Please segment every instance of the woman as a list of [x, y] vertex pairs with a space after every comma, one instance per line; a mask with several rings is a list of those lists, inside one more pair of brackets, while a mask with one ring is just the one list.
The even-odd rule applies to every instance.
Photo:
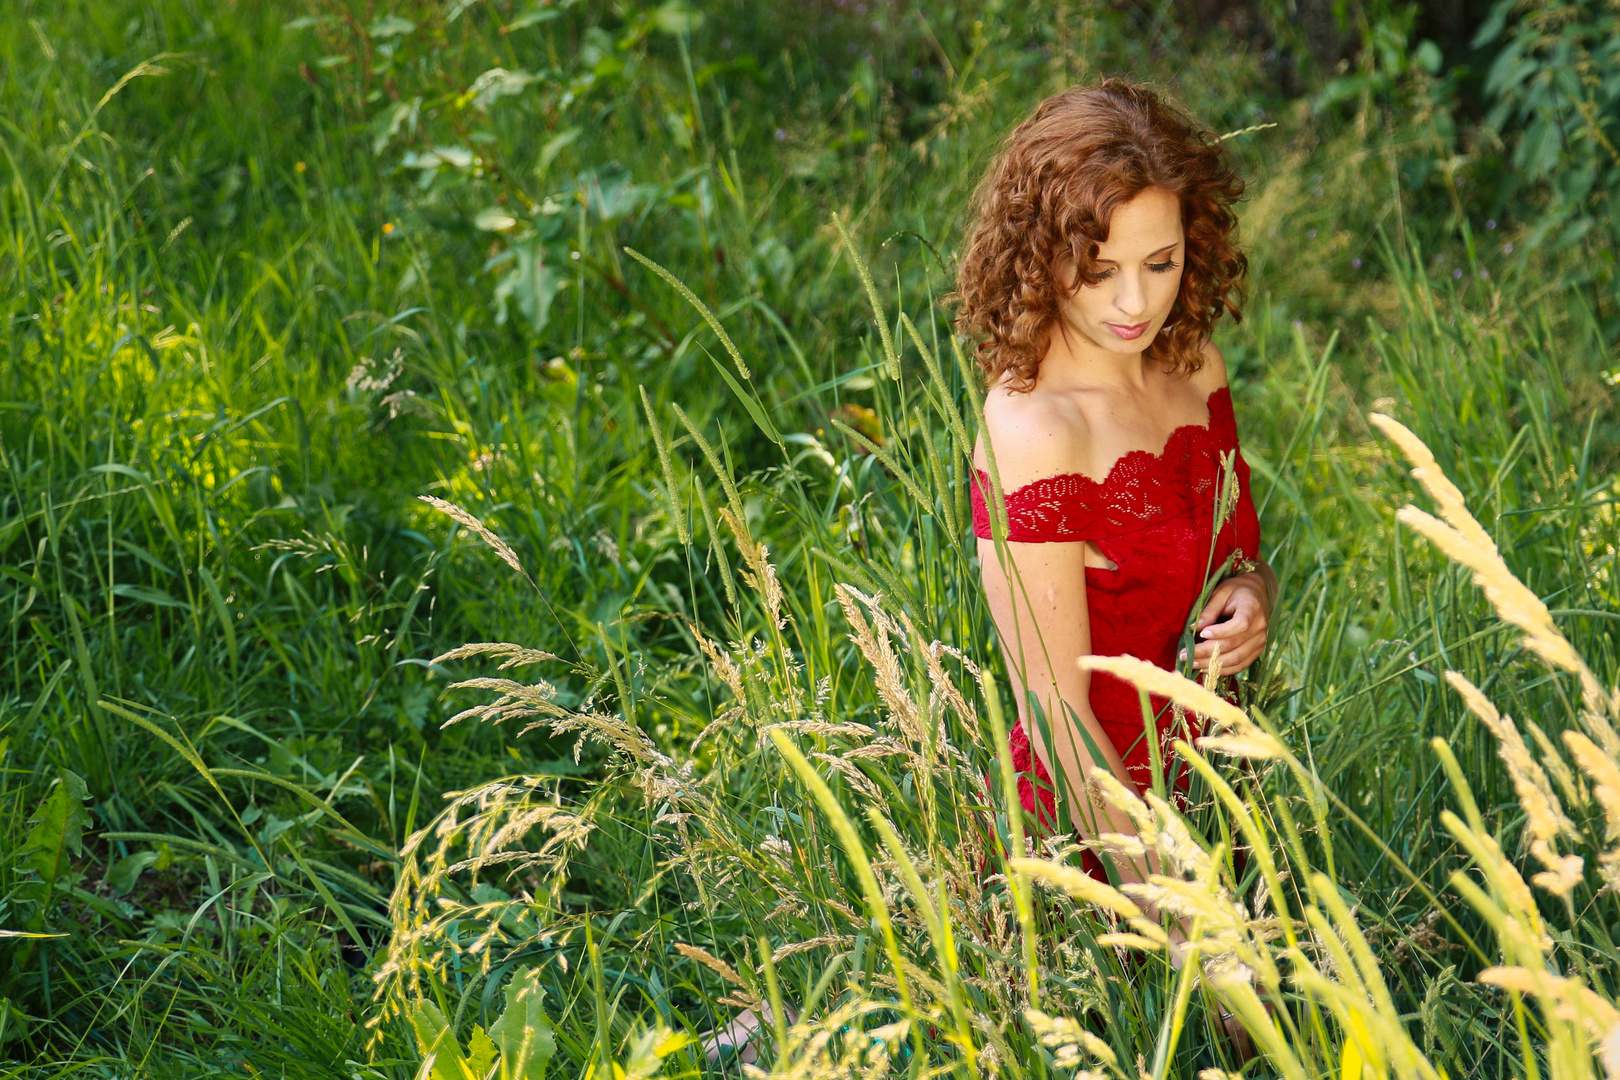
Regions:
[[[1106, 770], [1138, 790], [1149, 788], [1174, 736], [1164, 701], [1154, 700], [1159, 747], [1150, 746], [1136, 689], [1106, 674], [1087, 675], [1074, 662], [1081, 655], [1130, 655], [1174, 668], [1190, 618], [1196, 642], [1191, 666], [1205, 670], [1218, 651], [1220, 673], [1241, 672], [1262, 652], [1277, 577], [1259, 557], [1259, 528], [1238, 446], [1224, 363], [1209, 334], [1223, 311], [1235, 318], [1246, 261], [1235, 245], [1233, 204], [1243, 191], [1218, 138], [1159, 95], [1124, 80], [1109, 80], [1048, 98], [1010, 137], [975, 196], [976, 221], [958, 275], [958, 328], [981, 340], [977, 354], [988, 384], [973, 496], [982, 578], [1021, 707], [1010, 745], [1025, 807], [1050, 831], [1061, 798], [1082, 835], [1135, 832], [1125, 815], [1076, 797], [1093, 771]], [[1005, 497], [1005, 541], [993, 535], [991, 461]], [[1152, 867], [1117, 867], [1124, 879], [1138, 879]]]
[[[1258, 557], [1258, 526], [1237, 444], [1222, 361], [1208, 334], [1222, 310], [1239, 315], [1233, 296], [1247, 264], [1230, 241], [1241, 187], [1215, 138], [1152, 92], [1118, 79], [1048, 98], [1013, 134], [975, 196], [976, 222], [959, 274], [959, 328], [982, 340], [978, 354], [989, 384], [973, 497], [983, 580], [1022, 703], [1033, 692], [1054, 736], [1051, 747], [1029, 738], [1034, 726], [1025, 704], [1011, 742], [1025, 807], [1049, 827], [1055, 818], [1052, 762], [1072, 793], [1099, 767], [1142, 789], [1153, 779], [1136, 690], [1104, 675], [1089, 679], [1073, 662], [1080, 655], [1129, 653], [1171, 668], [1178, 640], [1212, 570], [1224, 573], [1199, 614], [1193, 664], [1205, 667], [1219, 644], [1222, 672], [1243, 671], [1262, 650], [1277, 579]], [[711, 1062], [732, 1050], [742, 1062], [754, 1061], [761, 1017], [751, 1010], [702, 1039]], [[998, 551], [986, 502], [992, 453], [1006, 501], [1008, 533]], [[1234, 509], [1216, 530], [1223, 452], [1231, 452], [1239, 489]], [[1085, 834], [1134, 831], [1128, 819], [1110, 812], [1072, 814]], [[1127, 880], [1145, 868], [1119, 867]]]

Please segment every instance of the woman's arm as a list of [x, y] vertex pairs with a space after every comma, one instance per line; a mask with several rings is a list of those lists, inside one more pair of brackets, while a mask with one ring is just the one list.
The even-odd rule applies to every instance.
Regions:
[[[1003, 648], [1020, 715], [1036, 753], [1047, 766], [1074, 821], [1088, 836], [1103, 832], [1135, 832], [1127, 818], [1110, 808], [1092, 828], [1090, 800], [1080, 796], [1092, 771], [1101, 768], [1128, 783], [1120, 755], [1089, 709], [1089, 674], [1078, 669], [1077, 659], [1091, 650], [1085, 575], [1088, 544], [1081, 542], [1023, 543], [978, 540], [982, 581]], [[985, 400], [984, 435], [975, 451], [975, 464], [989, 465], [992, 449], [1003, 491], [1011, 491], [1032, 480], [1089, 465], [1089, 438], [1081, 416], [1036, 396], [991, 392]], [[1031, 693], [1039, 703], [1053, 738], [1051, 746], [1029, 710]]]
[[[1035, 749], [1055, 780], [1057, 800], [1066, 800], [1072, 822], [1080, 836], [1091, 839], [1106, 833], [1135, 835], [1135, 825], [1122, 810], [1088, 797], [1087, 779], [1097, 770], [1109, 773], [1132, 787], [1117, 749], [1094, 716], [1089, 703], [1089, 674], [1078, 667], [1077, 658], [1090, 652], [1090, 633], [1085, 581], [1086, 543], [1080, 542], [1044, 543], [1004, 543], [999, 554], [994, 540], [978, 540], [982, 583], [1003, 645], [1009, 677], [1018, 700], [1020, 717]], [[1160, 870], [1156, 852], [1150, 851], [1145, 859], [1132, 860], [1113, 855], [1114, 867], [1123, 881], [1139, 881]], [[1053, 741], [1049, 747], [1027, 704], [1033, 695], [1047, 719]]]

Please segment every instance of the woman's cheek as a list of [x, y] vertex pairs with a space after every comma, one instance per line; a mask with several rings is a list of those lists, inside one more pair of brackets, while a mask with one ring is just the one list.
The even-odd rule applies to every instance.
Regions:
[[1165, 275], [1173, 280], [1167, 282], [1160, 296], [1160, 310], [1167, 317], [1179, 292], [1181, 275], [1179, 271], [1173, 275]]

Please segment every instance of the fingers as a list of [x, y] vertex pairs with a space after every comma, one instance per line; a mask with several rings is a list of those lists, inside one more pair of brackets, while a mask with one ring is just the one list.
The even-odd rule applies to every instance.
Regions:
[[[1256, 624], [1241, 630], [1225, 631], [1227, 623], [1217, 624], [1224, 631], [1220, 634], [1211, 634], [1203, 641], [1197, 644], [1193, 653], [1193, 667], [1198, 670], [1206, 670], [1218, 644], [1220, 651], [1222, 673], [1234, 674], [1245, 669], [1257, 658], [1267, 642], [1266, 626], [1263, 619], [1255, 619]], [[1178, 655], [1178, 661], [1185, 661], [1186, 655], [1184, 651]]]
[[1195, 631], [1202, 632], [1212, 626], [1227, 622], [1240, 613], [1246, 614], [1251, 621], [1256, 617], [1264, 620], [1269, 613], [1270, 601], [1264, 585], [1253, 579], [1251, 575], [1228, 579], [1217, 586], [1203, 609], [1195, 626]]
[[[1237, 649], [1229, 656], [1223, 651], [1220, 661], [1220, 670], [1223, 675], [1233, 675], [1247, 669], [1259, 656], [1263, 649], [1265, 639], [1261, 638], [1251, 645]], [[1198, 670], [1208, 670], [1209, 658], [1195, 662]]]
[[1202, 631], [1206, 628], [1219, 622], [1228, 614], [1229, 602], [1237, 589], [1232, 582], [1224, 582], [1214, 590], [1195, 624], [1195, 631]]
[[[1264, 637], [1260, 636], [1241, 643], [1229, 650], [1223, 646], [1220, 657], [1220, 668], [1223, 675], [1235, 674], [1244, 670], [1254, 662], [1263, 650], [1265, 642]], [[1206, 653], [1202, 645], [1195, 652], [1193, 660], [1193, 668], [1199, 671], [1207, 670], [1213, 653], [1213, 647]], [[1185, 653], [1177, 659], [1185, 661]]]
[[1228, 614], [1228, 618], [1203, 628], [1198, 635], [1207, 642], [1221, 640], [1224, 648], [1229, 647], [1228, 642], [1242, 638], [1249, 633], [1255, 613], [1249, 610], [1247, 605], [1237, 604]]
[[[1214, 591], [1194, 627], [1199, 639], [1193, 654], [1193, 667], [1198, 670], [1206, 670], [1218, 644], [1220, 648], [1222, 673], [1233, 674], [1244, 670], [1259, 656], [1267, 640], [1268, 607], [1262, 590], [1252, 582], [1239, 577], [1222, 582]], [[1177, 660], [1186, 661], [1186, 654], [1182, 651]]]
[[[1257, 659], [1264, 647], [1264, 638], [1259, 638], [1243, 643], [1229, 651], [1223, 647], [1220, 656], [1220, 670], [1223, 675], [1235, 674], [1245, 669]], [[1204, 653], [1201, 646], [1199, 651], [1195, 653], [1193, 664], [1194, 670], [1203, 671], [1208, 669], [1213, 652]]]

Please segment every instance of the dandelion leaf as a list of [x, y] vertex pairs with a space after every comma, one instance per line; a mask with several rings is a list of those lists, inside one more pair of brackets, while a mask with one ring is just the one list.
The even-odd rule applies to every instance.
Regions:
[[49, 793], [34, 816], [28, 820], [29, 830], [24, 846], [23, 868], [34, 870], [41, 881], [53, 884], [61, 877], [70, 857], [81, 855], [83, 832], [93, 823], [82, 805], [89, 795], [84, 781], [74, 773], [64, 770], [52, 785]]
[[425, 1062], [431, 1059], [431, 1070], [427, 1075], [433, 1080], [483, 1080], [483, 1073], [474, 1074], [465, 1060], [452, 1030], [437, 1006], [427, 1001], [417, 1000], [408, 1007], [408, 1016], [421, 1053]]
[[466, 1064], [472, 1076], [478, 1080], [484, 1080], [492, 1074], [498, 1054], [496, 1046], [482, 1027], [478, 1026], [474, 1028], [470, 1041]]
[[540, 986], [538, 972], [531, 969], [513, 978], [505, 990], [506, 1006], [502, 1014], [489, 1028], [489, 1035], [500, 1052], [500, 1080], [544, 1080], [548, 1063], [557, 1048], [552, 1025], [543, 1008], [544, 989]]

